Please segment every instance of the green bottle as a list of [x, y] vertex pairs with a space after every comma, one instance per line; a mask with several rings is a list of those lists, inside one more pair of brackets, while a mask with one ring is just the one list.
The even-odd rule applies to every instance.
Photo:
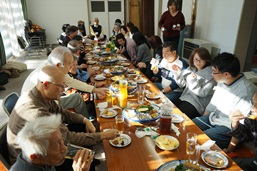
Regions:
[[114, 52], [115, 49], [115, 45], [113, 40], [111, 40], [111, 52]]

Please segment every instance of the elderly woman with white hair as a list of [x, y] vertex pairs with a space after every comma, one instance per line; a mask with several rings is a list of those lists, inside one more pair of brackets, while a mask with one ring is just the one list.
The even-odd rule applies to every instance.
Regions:
[[[64, 144], [63, 138], [59, 128], [61, 124], [61, 115], [52, 115], [50, 116], [40, 117], [31, 122], [27, 123], [21, 130], [18, 134], [16, 140], [22, 151], [14, 165], [12, 166], [11, 171], [33, 171], [38, 170], [51, 171], [55, 171], [54, 166], [58, 166], [62, 164], [65, 160], [65, 156], [67, 152], [67, 148]], [[93, 157], [90, 153], [88, 149], [84, 149], [77, 152], [74, 158], [72, 168], [73, 166], [74, 171], [88, 171], [90, 167]]]

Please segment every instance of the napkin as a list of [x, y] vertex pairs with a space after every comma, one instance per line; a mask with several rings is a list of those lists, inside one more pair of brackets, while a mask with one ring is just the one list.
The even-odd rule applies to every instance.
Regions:
[[211, 140], [209, 140], [203, 144], [196, 147], [196, 148], [200, 148], [200, 150], [204, 150], [205, 151], [210, 150], [210, 147], [215, 144], [215, 141]]
[[141, 138], [147, 135], [158, 136], [159, 134], [155, 131], [148, 127], [144, 128], [138, 128], [135, 133], [135, 135], [139, 138]]
[[179, 128], [177, 127], [172, 123], [171, 125], [171, 129], [175, 132], [176, 136], [179, 136], [180, 134]]
[[98, 106], [99, 110], [103, 110], [104, 109], [108, 106], [108, 102], [100, 102], [102, 103], [98, 103], [97, 108]]
[[154, 58], [152, 58], [152, 60], [150, 62], [151, 66], [152, 64], [151, 69], [156, 68], [159, 64], [159, 60]]

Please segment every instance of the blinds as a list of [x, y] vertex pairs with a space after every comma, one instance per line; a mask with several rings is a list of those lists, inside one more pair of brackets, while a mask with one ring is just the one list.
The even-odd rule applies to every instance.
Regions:
[[0, 3], [0, 28], [4, 46], [6, 56], [6, 60], [7, 59], [14, 55], [15, 56], [19, 56], [20, 50], [20, 48], [17, 39], [17, 35], [25, 37], [24, 36], [24, 22], [22, 8], [20, 0], [1, 0]]

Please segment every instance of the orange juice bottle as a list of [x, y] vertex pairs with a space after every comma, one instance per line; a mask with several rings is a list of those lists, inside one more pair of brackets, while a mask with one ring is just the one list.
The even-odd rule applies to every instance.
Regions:
[[127, 80], [123, 79], [121, 80], [119, 80], [119, 84], [120, 98], [120, 106], [121, 108], [125, 108], [127, 105], [127, 95], [128, 97], [127, 90]]

